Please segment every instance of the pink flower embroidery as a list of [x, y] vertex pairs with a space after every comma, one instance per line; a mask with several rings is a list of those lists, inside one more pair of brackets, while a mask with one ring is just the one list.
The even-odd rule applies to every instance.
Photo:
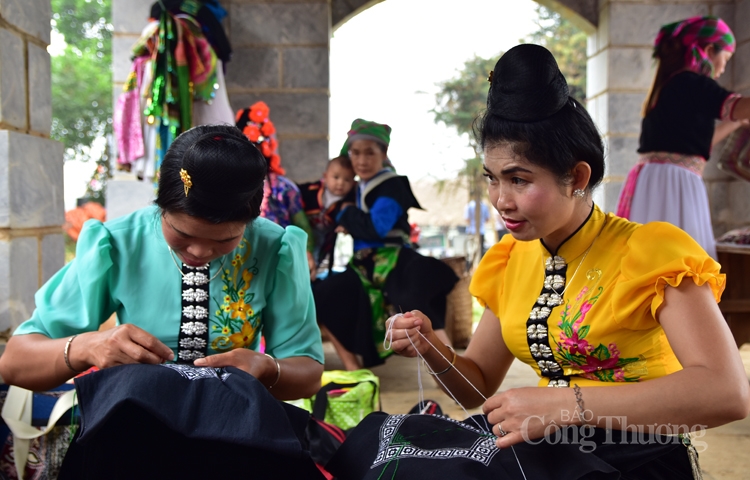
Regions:
[[591, 347], [589, 343], [585, 340], [579, 339], [578, 335], [578, 331], [574, 331], [572, 337], [564, 337], [564, 335], [561, 335], [561, 339], [563, 340], [563, 346], [567, 348], [570, 354], [574, 355], [578, 354], [585, 355], [590, 351]]
[[601, 360], [591, 355], [587, 355], [585, 363], [580, 367], [586, 372], [593, 372], [601, 370], [611, 369], [615, 367], [619, 360], [619, 356], [613, 356], [609, 358]]
[[580, 301], [583, 297], [589, 290], [587, 286], [586, 287], [585, 285], [576, 298], [576, 301]]

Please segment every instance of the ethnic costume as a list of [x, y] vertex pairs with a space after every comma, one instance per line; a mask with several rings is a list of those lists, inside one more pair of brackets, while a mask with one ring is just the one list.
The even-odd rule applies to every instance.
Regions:
[[436, 329], [444, 328], [446, 309], [446, 296], [454, 286], [458, 279], [450, 267], [436, 259], [420, 255], [410, 248], [407, 209], [420, 207], [412, 192], [407, 178], [385, 168], [366, 183], [360, 183], [356, 190], [357, 208], [349, 206], [340, 213], [337, 220], [354, 238], [354, 255], [345, 272], [331, 276], [313, 285], [318, 320], [349, 350], [362, 356], [364, 367], [380, 364], [392, 351], [384, 349], [385, 321], [390, 315], [399, 311], [420, 310], [430, 317]]
[[131, 323], [151, 333], [174, 351], [176, 361], [191, 364], [193, 359], [238, 348], [258, 349], [261, 333], [264, 337], [267, 353], [279, 358], [308, 356], [323, 364], [323, 355], [304, 253], [305, 234], [296, 228], [283, 229], [264, 219], [257, 219], [247, 226], [243, 239], [235, 250], [203, 267], [192, 268], [182, 265], [173, 255], [164, 239], [161, 228], [162, 218], [157, 207], [148, 207], [106, 223], [92, 220], [86, 223], [78, 241], [76, 258], [51, 278], [35, 295], [36, 309], [31, 318], [16, 329], [14, 335], [37, 333], [53, 338], [60, 338], [83, 332], [94, 331], [114, 312], [120, 324]]
[[638, 163], [629, 173], [618, 202], [617, 215], [641, 223], [653, 221], [667, 221], [685, 230], [715, 259], [716, 253], [707, 194], [702, 179], [702, 173], [710, 153], [715, 120], [733, 120], [733, 110], [740, 96], [724, 89], [712, 78], [713, 70], [701, 45], [718, 44], [725, 50], [733, 52], [735, 47], [734, 36], [724, 22], [713, 17], [697, 17], [664, 26], [656, 40], [656, 48], [666, 39], [679, 38], [688, 49], [685, 69], [675, 74], [662, 86], [655, 104], [650, 107], [642, 122]]
[[[708, 256], [702, 248], [683, 231], [667, 223], [659, 222], [640, 225], [603, 212], [595, 206], [587, 221], [554, 252], [549, 252], [542, 241], [521, 242], [508, 235], [486, 253], [473, 277], [470, 292], [500, 319], [503, 341], [514, 356], [532, 367], [540, 377], [539, 387], [613, 386], [659, 378], [682, 369], [655, 315], [663, 300], [666, 286], [678, 287], [683, 281], [692, 281], [699, 285], [708, 284], [718, 302], [725, 285], [725, 276], [720, 273], [720, 266]], [[676, 448], [683, 448], [679, 456], [687, 460], [687, 451], [677, 443]], [[628, 456], [626, 445], [617, 445]], [[625, 478], [654, 478], [636, 475]], [[645, 450], [641, 454], [647, 457], [652, 454]]]
[[344, 202], [355, 202], [353, 190], [344, 197], [337, 197], [326, 190], [322, 180], [315, 182], [300, 184], [298, 186], [301, 197], [301, 203], [313, 231], [315, 246], [313, 254], [316, 264], [321, 268], [327, 267], [329, 271], [333, 266], [333, 256], [337, 234], [335, 230], [337, 225], [336, 218], [340, 212]]

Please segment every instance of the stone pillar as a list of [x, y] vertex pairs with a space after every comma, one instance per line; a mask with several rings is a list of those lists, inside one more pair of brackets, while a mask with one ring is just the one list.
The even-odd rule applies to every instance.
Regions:
[[0, 2], [0, 331], [9, 332], [30, 316], [34, 308], [34, 292], [64, 264], [64, 242], [61, 227], [64, 220], [63, 199], [63, 149], [60, 143], [50, 140], [51, 116], [50, 57], [46, 50], [50, 40], [50, 24], [51, 12], [49, 0], [6, 0]]
[[[696, 15], [719, 15], [731, 24], [734, 17], [734, 2], [723, 0], [711, 1], [677, 0], [642, 3], [623, 0], [601, 0], [600, 4], [598, 29], [588, 40], [587, 97], [587, 107], [605, 139], [607, 147], [607, 166], [599, 200], [606, 212], [616, 210], [619, 193], [629, 170], [636, 162], [641, 120], [641, 109], [651, 84], [655, 70], [651, 56], [653, 41], [661, 25]], [[727, 88], [731, 88], [731, 74], [726, 74], [722, 80]]]
[[[710, 161], [704, 172], [704, 178], [708, 191], [714, 232], [717, 237], [731, 229], [750, 226], [750, 183], [737, 178], [718, 169], [715, 161]], [[727, 21], [737, 37], [737, 50], [728, 64], [725, 74], [719, 79], [722, 85], [746, 96], [750, 95], [750, 22], [750, 0], [738, 0], [732, 5], [713, 6], [712, 12]], [[722, 146], [717, 146], [712, 153], [712, 160], [720, 154]]]
[[270, 106], [270, 117], [276, 126], [279, 143], [279, 152], [288, 177], [296, 181], [312, 181], [319, 179], [328, 158], [329, 102], [329, 42], [331, 30], [330, 0], [300, 0], [294, 4], [284, 0], [232, 0], [224, 3], [229, 12], [227, 30], [234, 51], [232, 59], [228, 64], [226, 78], [230, 101], [234, 111], [246, 107], [261, 99]]

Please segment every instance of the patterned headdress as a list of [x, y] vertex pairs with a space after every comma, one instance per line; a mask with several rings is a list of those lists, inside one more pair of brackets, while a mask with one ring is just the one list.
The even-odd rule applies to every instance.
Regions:
[[269, 172], [281, 175], [285, 175], [285, 171], [281, 165], [281, 160], [278, 154], [278, 144], [275, 127], [269, 117], [270, 109], [264, 102], [259, 101], [247, 108], [237, 111], [236, 116], [236, 125], [245, 135], [250, 141], [254, 143], [264, 156], [268, 162], [269, 168]]
[[352, 142], [359, 140], [372, 140], [377, 142], [388, 148], [390, 141], [391, 126], [361, 119], [354, 120], [348, 133], [348, 137], [343, 146], [340, 153], [341, 156], [348, 156], [348, 151]]
[[654, 42], [655, 52], [665, 39], [678, 38], [687, 49], [685, 61], [686, 67], [695, 72], [713, 75], [713, 67], [705, 50], [708, 45], [715, 44], [722, 50], [726, 50], [733, 53], [735, 51], [736, 43], [733, 32], [725, 22], [718, 17], [710, 16], [701, 17], [697, 16], [662, 26]]

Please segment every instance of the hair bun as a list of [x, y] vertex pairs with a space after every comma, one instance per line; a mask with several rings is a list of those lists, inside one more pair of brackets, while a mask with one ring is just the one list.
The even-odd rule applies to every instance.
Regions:
[[535, 122], [549, 117], [558, 112], [569, 100], [569, 91], [567, 83], [551, 53], [544, 47], [532, 44], [522, 44], [509, 49], [496, 63], [487, 99], [488, 112], [507, 120], [521, 122]]

